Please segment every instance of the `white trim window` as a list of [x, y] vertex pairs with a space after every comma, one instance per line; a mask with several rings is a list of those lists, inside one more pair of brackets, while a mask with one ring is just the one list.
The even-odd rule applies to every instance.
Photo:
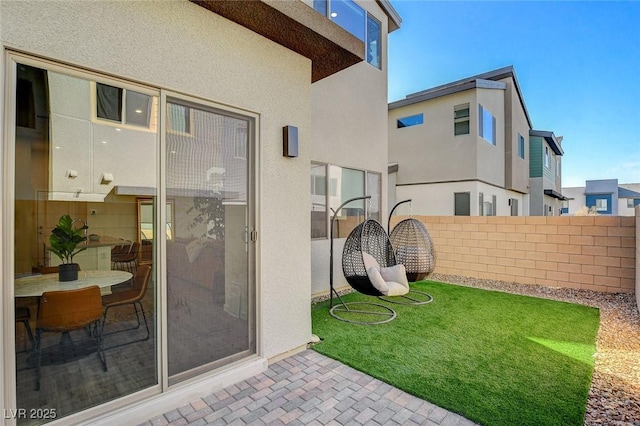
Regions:
[[469, 103], [464, 105], [459, 105], [454, 107], [454, 136], [463, 135], [468, 135], [470, 132], [470, 116]]
[[496, 120], [490, 111], [485, 108], [480, 104], [478, 104], [478, 123], [479, 136], [481, 137], [491, 144], [496, 146]]
[[546, 146], [544, 148], [544, 165], [548, 170], [550, 167], [550, 155], [549, 148], [550, 147]]
[[521, 159], [525, 159], [525, 140], [523, 136], [519, 133], [518, 134], [518, 155]]
[[146, 94], [123, 88], [98, 82], [91, 82], [95, 89], [95, 119], [99, 121], [107, 121], [119, 125], [140, 127], [148, 129], [152, 127], [152, 116], [154, 105], [154, 98]]

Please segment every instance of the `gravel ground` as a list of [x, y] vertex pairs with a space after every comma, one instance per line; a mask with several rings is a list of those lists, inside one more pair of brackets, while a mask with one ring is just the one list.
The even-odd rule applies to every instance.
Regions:
[[446, 275], [432, 274], [428, 279], [474, 287], [582, 304], [600, 308], [600, 325], [597, 336], [595, 360], [595, 367], [586, 410], [585, 425], [627, 425], [640, 426], [640, 318], [634, 294], [620, 293], [603, 293], [585, 290], [545, 287]]

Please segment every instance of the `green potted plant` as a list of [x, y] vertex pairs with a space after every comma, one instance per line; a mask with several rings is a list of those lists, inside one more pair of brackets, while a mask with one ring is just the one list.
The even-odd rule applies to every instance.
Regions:
[[49, 239], [50, 247], [50, 251], [60, 258], [62, 262], [58, 267], [59, 275], [59, 281], [73, 281], [78, 279], [78, 265], [73, 262], [73, 256], [87, 249], [85, 247], [77, 248], [77, 245], [87, 240], [86, 233], [87, 226], [84, 222], [82, 227], [78, 228], [74, 228], [74, 222], [69, 215], [61, 216], [57, 225], [53, 230]]

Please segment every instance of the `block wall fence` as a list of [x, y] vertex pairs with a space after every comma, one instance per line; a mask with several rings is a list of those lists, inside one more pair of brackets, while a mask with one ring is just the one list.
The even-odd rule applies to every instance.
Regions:
[[[640, 206], [636, 211], [636, 216], [616, 216], [500, 217], [438, 216], [413, 216], [425, 225], [433, 239], [436, 255], [435, 273], [463, 276], [553, 287], [562, 287], [609, 292], [636, 293], [636, 282], [639, 278]], [[393, 217], [392, 226], [408, 216]]]

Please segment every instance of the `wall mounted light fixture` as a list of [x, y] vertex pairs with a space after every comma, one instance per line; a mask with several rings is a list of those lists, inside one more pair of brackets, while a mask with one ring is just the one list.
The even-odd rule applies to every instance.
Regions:
[[283, 156], [290, 157], [298, 157], [298, 128], [294, 126], [283, 126]]

